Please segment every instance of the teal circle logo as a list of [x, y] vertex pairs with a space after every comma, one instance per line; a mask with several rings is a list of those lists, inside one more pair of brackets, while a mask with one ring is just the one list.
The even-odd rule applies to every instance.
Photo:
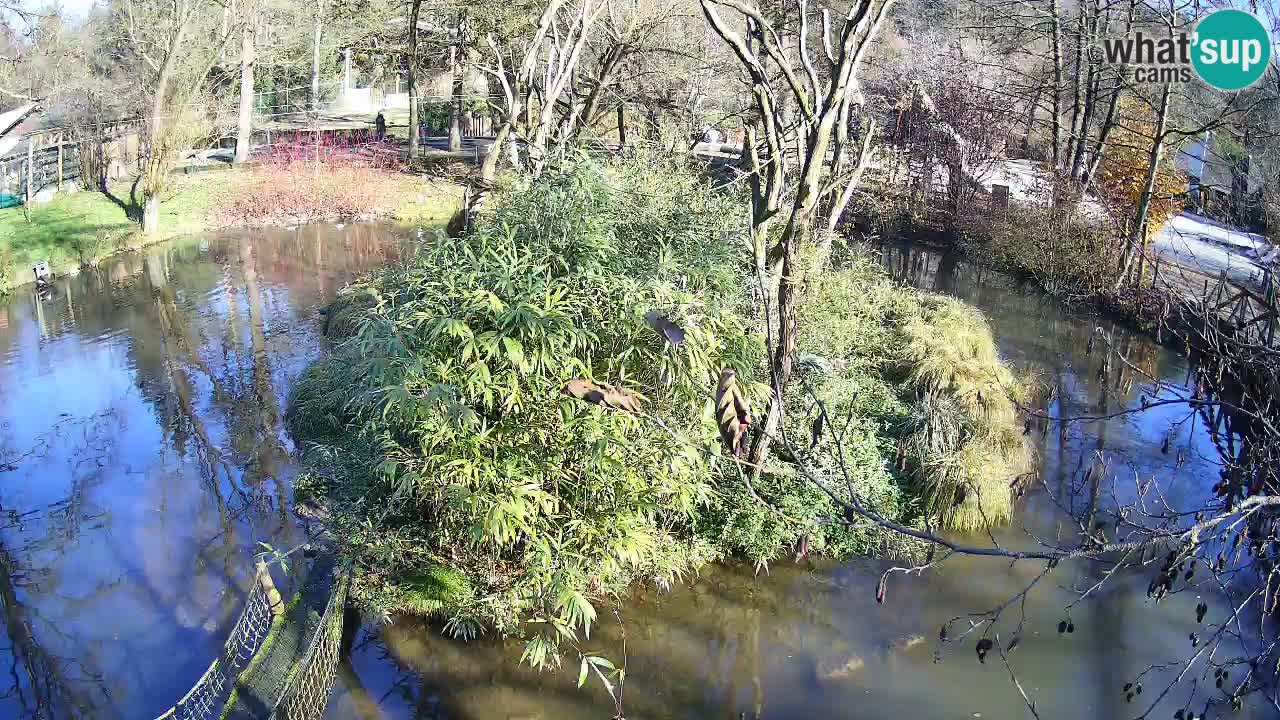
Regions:
[[1195, 72], [1203, 81], [1220, 90], [1233, 91], [1247, 88], [1261, 78], [1271, 60], [1272, 46], [1267, 29], [1256, 16], [1241, 10], [1225, 9], [1213, 12], [1198, 23], [1193, 40], [1192, 62]]

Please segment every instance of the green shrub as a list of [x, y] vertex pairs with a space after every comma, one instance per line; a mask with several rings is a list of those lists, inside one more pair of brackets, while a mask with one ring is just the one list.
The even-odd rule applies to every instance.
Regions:
[[1118, 271], [1117, 245], [1114, 232], [1101, 222], [1036, 206], [1020, 206], [1016, 212], [999, 213], [990, 219], [990, 225], [971, 233], [971, 238], [966, 244], [966, 252], [978, 260], [1031, 277], [1048, 292], [1053, 293], [1082, 289], [1095, 291], [1109, 289]]
[[[472, 237], [434, 239], [412, 260], [356, 284], [327, 318], [332, 336], [356, 332], [329, 358], [308, 369], [291, 394], [288, 420], [297, 435], [323, 443], [309, 449], [313, 471], [301, 490], [327, 499], [363, 575], [356, 592], [381, 609], [438, 613], [466, 631], [479, 625], [530, 637], [528, 659], [536, 665], [553, 661], [555, 641], [589, 628], [595, 613], [591, 601], [643, 578], [668, 579], [712, 555], [693, 530], [698, 511], [714, 493], [708, 449], [717, 446], [715, 426], [702, 418], [719, 369], [733, 366], [748, 378], [762, 357], [761, 341], [742, 322], [743, 279], [725, 228], [735, 221], [729, 199], [714, 195], [694, 176], [672, 167], [575, 162], [501, 194]], [[646, 412], [635, 415], [575, 400], [561, 392], [568, 381], [580, 377], [614, 385], [640, 397]], [[644, 320], [652, 309], [664, 313], [686, 331], [680, 347], [670, 347]], [[423, 568], [438, 568], [465, 583], [423, 582]]]
[[[784, 438], [765, 471], [749, 485], [738, 464], [721, 460], [712, 397], [720, 369], [735, 368], [758, 415], [764, 414], [764, 342], [749, 320], [749, 253], [734, 239], [742, 225], [740, 200], [712, 192], [698, 175], [658, 158], [603, 163], [573, 157], [533, 180], [508, 180], [466, 238], [434, 237], [411, 259], [348, 287], [327, 313], [325, 333], [339, 342], [331, 355], [306, 370], [291, 392], [286, 420], [304, 447], [307, 471], [294, 485], [299, 504], [316, 506], [358, 567], [354, 595], [377, 611], [437, 615], [457, 635], [468, 637], [486, 628], [527, 639], [525, 659], [538, 666], [556, 662], [558, 645], [591, 628], [598, 602], [638, 581], [662, 585], [712, 559], [735, 555], [762, 565], [800, 549], [836, 556], [869, 552], [909, 553], [919, 549], [872, 526], [830, 522], [844, 511], [829, 495], [850, 493], [886, 518], [918, 525], [925, 510], [950, 518], [955, 499], [943, 491], [975, 481], [967, 465], [942, 487], [929, 482], [945, 473], [926, 463], [955, 457], [1006, 436], [982, 429], [1013, 417], [998, 407], [976, 415], [967, 388], [981, 373], [961, 362], [948, 376], [930, 365], [938, 349], [921, 341], [933, 323], [963, 327], [974, 366], [992, 362], [1005, 379], [987, 330], [946, 303], [894, 285], [874, 264], [858, 257], [812, 280], [801, 305], [797, 381], [787, 390]], [[953, 378], [936, 400], [958, 408], [961, 437], [936, 456], [923, 451], [897, 463], [912, 437], [932, 438], [942, 431], [915, 428], [912, 403], [918, 384]], [[570, 381], [585, 378], [632, 393], [643, 408], [636, 414], [578, 400], [563, 392]], [[661, 312], [685, 331], [682, 343], [671, 345], [645, 321], [650, 311]], [[838, 423], [811, 438], [817, 398]]]
[[8, 286], [9, 280], [15, 273], [17, 269], [16, 262], [13, 251], [6, 244], [0, 244], [0, 297], [7, 295], [9, 288]]

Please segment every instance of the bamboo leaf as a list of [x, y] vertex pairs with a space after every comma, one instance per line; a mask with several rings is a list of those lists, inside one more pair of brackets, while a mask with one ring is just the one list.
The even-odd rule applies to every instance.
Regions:
[[512, 366], [523, 372], [525, 362], [525, 358], [523, 346], [518, 340], [508, 337], [503, 337], [502, 341], [508, 360]]

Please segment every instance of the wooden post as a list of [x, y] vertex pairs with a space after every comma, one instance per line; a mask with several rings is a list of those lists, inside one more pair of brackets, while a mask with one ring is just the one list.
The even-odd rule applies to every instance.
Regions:
[[278, 615], [282, 614], [284, 610], [284, 604], [271, 576], [269, 569], [264, 561], [260, 559], [257, 562], [255, 582], [261, 583], [267, 595], [268, 601], [272, 609], [273, 614]]
[[58, 179], [58, 191], [60, 194], [63, 190], [64, 177], [63, 174], [63, 166], [64, 156], [63, 143], [59, 142], [57, 146]]
[[25, 203], [29, 205], [32, 199], [32, 185], [34, 181], [34, 177], [33, 170], [35, 138], [31, 137], [28, 141], [27, 168], [27, 178], [24, 197]]
[[1158, 256], [1154, 259], [1153, 266], [1153, 274], [1152, 289], [1155, 290], [1158, 284], [1160, 270], [1161, 258], [1162, 257]]

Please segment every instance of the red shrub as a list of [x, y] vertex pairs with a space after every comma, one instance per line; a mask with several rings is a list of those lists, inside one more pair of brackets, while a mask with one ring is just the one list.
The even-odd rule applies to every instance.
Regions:
[[393, 144], [372, 142], [363, 131], [352, 131], [341, 134], [298, 133], [255, 151], [256, 166], [244, 175], [244, 182], [230, 191], [218, 212], [222, 224], [276, 225], [326, 221], [348, 221], [369, 219], [392, 212], [414, 190], [413, 178], [401, 172], [403, 164], [398, 147]]

